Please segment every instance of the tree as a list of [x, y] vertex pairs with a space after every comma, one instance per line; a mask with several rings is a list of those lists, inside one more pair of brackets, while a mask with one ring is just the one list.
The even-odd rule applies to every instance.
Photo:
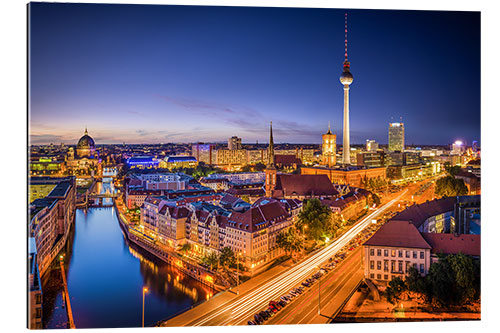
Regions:
[[186, 253], [190, 251], [192, 247], [191, 248], [191, 244], [187, 243], [186, 243], [182, 245], [180, 249], [182, 252]]
[[310, 238], [316, 241], [321, 239], [323, 237], [327, 237], [332, 235], [328, 233], [331, 232], [330, 224], [331, 220], [330, 217], [332, 212], [329, 207], [322, 205], [319, 199], [314, 198], [309, 200], [308, 200], [303, 209], [299, 214], [299, 218], [297, 224], [297, 228], [304, 230]]
[[471, 300], [473, 299], [476, 293], [475, 287], [476, 285], [476, 268], [471, 257], [467, 256], [463, 254], [459, 253], [460, 254], [450, 255], [446, 258], [450, 265], [451, 269], [453, 273], [454, 280], [460, 302]]
[[205, 265], [210, 266], [210, 269], [213, 270], [213, 267], [218, 267], [219, 257], [216, 252], [210, 252], [209, 254], [204, 256], [202, 259], [202, 261]]
[[445, 177], [441, 178], [436, 181], [435, 194], [440, 197], [446, 197], [466, 195], [469, 192], [463, 180], [461, 179], [457, 179], [450, 175]]
[[448, 175], [453, 177], [457, 175], [460, 172], [461, 168], [460, 166], [451, 166], [450, 162], [445, 162], [444, 164], [444, 168]]
[[261, 171], [265, 170], [266, 166], [265, 164], [258, 162], [260, 163], [258, 163], [254, 166], [254, 170], [257, 171]]
[[290, 253], [292, 255], [295, 253], [302, 251], [303, 247], [303, 238], [299, 232], [295, 227], [291, 227], [286, 231], [282, 232], [277, 235], [276, 242], [277, 246], [285, 251], [286, 254]]
[[235, 264], [236, 263], [236, 259], [235, 255], [233, 251], [230, 247], [225, 247], [221, 249], [219, 258], [221, 266], [231, 266]]
[[407, 289], [405, 283], [399, 276], [395, 277], [390, 281], [389, 282], [387, 287], [385, 291], [385, 295], [387, 299], [388, 302], [392, 304], [396, 303], [399, 299], [400, 295]]

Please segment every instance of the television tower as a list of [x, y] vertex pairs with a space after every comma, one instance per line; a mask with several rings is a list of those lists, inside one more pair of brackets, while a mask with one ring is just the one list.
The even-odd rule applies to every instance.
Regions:
[[344, 87], [344, 109], [343, 132], [343, 145], [342, 162], [345, 166], [350, 164], [350, 140], [349, 117], [349, 93], [350, 85], [353, 81], [353, 77], [350, 71], [350, 64], [348, 60], [347, 45], [347, 12], [345, 15], [345, 60], [343, 64], [343, 71], [340, 77], [340, 81]]

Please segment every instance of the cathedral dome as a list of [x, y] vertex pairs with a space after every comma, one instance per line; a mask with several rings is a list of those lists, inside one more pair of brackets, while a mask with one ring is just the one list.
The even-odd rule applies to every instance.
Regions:
[[89, 149], [91, 148], [95, 148], [95, 143], [93, 139], [88, 135], [86, 134], [79, 139], [77, 146], [77, 148], [85, 148]]
[[79, 140], [77, 144], [76, 150], [79, 157], [91, 157], [94, 155], [95, 151], [95, 143], [93, 139], [93, 138], [88, 135], [87, 129], [85, 129], [85, 133], [84, 134]]

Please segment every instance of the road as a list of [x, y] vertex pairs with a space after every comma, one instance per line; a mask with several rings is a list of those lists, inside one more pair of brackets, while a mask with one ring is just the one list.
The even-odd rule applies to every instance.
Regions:
[[408, 190], [404, 190], [394, 198], [379, 208], [371, 212], [348, 231], [340, 237], [325, 247], [294, 266], [274, 276], [267, 277], [264, 281], [258, 278], [252, 279], [241, 285], [239, 295], [227, 292], [220, 297], [215, 297], [201, 305], [183, 313], [178, 316], [167, 321], [166, 326], [210, 326], [243, 325], [257, 312], [267, 308], [269, 301], [278, 299], [279, 297], [300, 284], [304, 280], [318, 270], [318, 266], [322, 265], [360, 232], [371, 223], [372, 219], [378, 218], [390, 207], [407, 194]]
[[[348, 256], [346, 260], [339, 264], [334, 271], [321, 278], [320, 284], [317, 282], [304, 293], [266, 322], [267, 325], [290, 324], [320, 324], [329, 323], [333, 317], [342, 306], [345, 300], [349, 298], [351, 293], [358, 285], [360, 281], [364, 278], [364, 274], [362, 261], [363, 255], [363, 248], [359, 247], [353, 253]], [[318, 314], [318, 287], [320, 290], [321, 314]]]

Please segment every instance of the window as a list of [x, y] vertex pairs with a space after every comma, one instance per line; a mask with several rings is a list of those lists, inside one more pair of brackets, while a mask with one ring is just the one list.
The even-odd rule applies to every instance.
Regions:
[[398, 271], [401, 272], [403, 271], [403, 263], [402, 261], [398, 261]]
[[424, 259], [424, 252], [422, 251], [420, 251], [420, 259]]
[[388, 280], [388, 276], [386, 273], [384, 276], [384, 280]]
[[391, 250], [391, 256], [394, 257], [396, 256], [396, 251], [395, 250]]
[[370, 261], [370, 269], [374, 269], [374, 261]]
[[41, 294], [37, 294], [36, 297], [36, 304], [41, 304]]
[[381, 270], [381, 261], [377, 261], [377, 270]]
[[374, 278], [374, 274], [372, 274], [374, 273], [370, 274], [370, 278]]
[[415, 258], [416, 260], [417, 256], [417, 252], [415, 251], [413, 251], [413, 258]]
[[379, 279], [381, 279], [381, 274], [377, 274], [377, 279], [381, 280]]
[[39, 308], [36, 308], [36, 318], [41, 318], [41, 312], [42, 314], [41, 310], [43, 309]]
[[393, 259], [391, 262], [391, 270], [392, 272], [395, 271], [395, 262]]
[[398, 257], [403, 257], [403, 252], [404, 251], [400, 250], [398, 252]]
[[410, 258], [410, 251], [406, 251], [406, 258]]
[[370, 256], [374, 256], [374, 249], [372, 249], [374, 248], [370, 249]]
[[388, 267], [389, 265], [388, 260], [384, 260], [384, 271], [387, 272], [388, 271]]
[[381, 256], [381, 249], [377, 249], [377, 256]]
[[386, 248], [384, 251], [384, 256], [387, 257], [388, 257], [388, 251]]
[[413, 263], [413, 268], [417, 270], [418, 270], [417, 264], [415, 263]]
[[422, 264], [420, 264], [420, 273], [424, 273], [424, 265]]

